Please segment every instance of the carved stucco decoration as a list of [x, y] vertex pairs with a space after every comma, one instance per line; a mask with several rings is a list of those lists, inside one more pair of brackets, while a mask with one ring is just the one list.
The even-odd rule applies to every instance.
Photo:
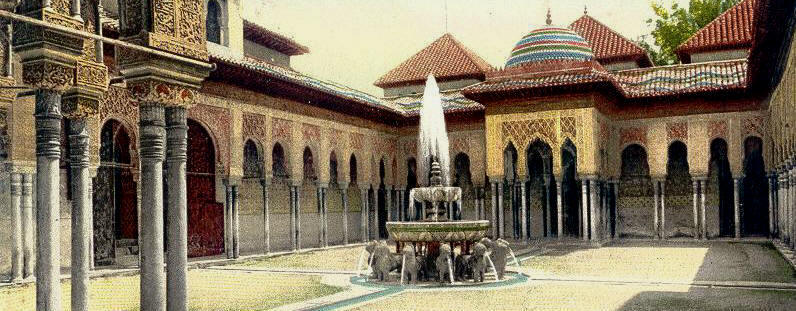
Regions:
[[[208, 61], [208, 54], [206, 48], [205, 21], [204, 16], [204, 0], [150, 0], [146, 2], [139, 0], [120, 0], [120, 37], [134, 37], [146, 45], [150, 47], [197, 59]], [[152, 21], [147, 25], [142, 22], [146, 20]], [[144, 29], [148, 25], [151, 29]]]
[[465, 134], [460, 136], [452, 137], [450, 141], [450, 146], [449, 148], [451, 156], [454, 157], [459, 153], [464, 153], [468, 155], [468, 157], [472, 157], [470, 150], [468, 137]]
[[341, 162], [339, 160], [345, 158], [339, 158], [345, 156], [344, 152], [346, 151], [345, 137], [343, 131], [336, 129], [330, 129], [328, 135], [328, 145], [330, 149], [336, 151], [336, 155], [338, 156], [338, 169]]
[[247, 113], [243, 113], [242, 118], [242, 133], [245, 138], [251, 138], [255, 139], [259, 143], [264, 145], [267, 144], [268, 138], [267, 126], [266, 117], [262, 115], [256, 114]]
[[312, 145], [317, 145], [320, 140], [320, 127], [315, 125], [304, 123], [302, 125], [302, 137], [305, 143]]
[[[137, 142], [138, 134], [139, 110], [136, 102], [130, 101], [129, 92], [127, 89], [115, 86], [111, 86], [100, 102], [98, 112], [96, 116], [97, 123], [95, 131], [91, 132], [92, 142], [92, 156], [99, 154], [101, 128], [111, 119], [118, 121], [123, 125], [129, 136], [131, 142]], [[138, 157], [137, 143], [130, 143], [131, 162], [135, 168], [139, 165]]]
[[197, 92], [195, 89], [176, 84], [169, 83], [153, 80], [140, 80], [127, 82], [127, 86], [130, 91], [131, 99], [140, 103], [160, 103], [169, 106], [189, 106], [195, 103]]
[[753, 117], [745, 118], [742, 122], [743, 137], [745, 138], [749, 136], [756, 136], [761, 138], [765, 137], [764, 132], [765, 134], [765, 118], [762, 116], [755, 116]]
[[199, 104], [188, 110], [188, 118], [195, 120], [205, 126], [210, 135], [214, 140], [217, 156], [217, 167], [222, 170], [216, 173], [229, 174], [229, 166], [230, 148], [229, 144], [230, 130], [231, 115], [228, 109], [221, 108], [207, 105]]
[[349, 140], [350, 144], [350, 148], [354, 150], [358, 150], [362, 149], [364, 139], [364, 135], [363, 135], [359, 133], [350, 133]]
[[23, 83], [24, 83], [34, 88], [49, 89], [53, 90], [64, 91], [72, 86], [75, 75], [75, 69], [70, 65], [43, 60], [38, 61], [23, 63]]
[[508, 121], [501, 123], [501, 131], [504, 145], [510, 140], [515, 142], [515, 147], [519, 150], [523, 149], [526, 144], [537, 138], [547, 143], [548, 145], [553, 146], [557, 145], [557, 138], [555, 134], [555, 118], [545, 118], [543, 119]]
[[646, 148], [647, 144], [647, 134], [648, 128], [644, 126], [638, 127], [628, 127], [620, 129], [620, 145], [623, 146], [633, 143], [637, 143]]
[[[279, 140], [285, 143], [289, 144], [292, 140], [292, 129], [293, 125], [292, 121], [284, 119], [278, 118], [272, 118], [272, 136], [275, 140]], [[282, 146], [286, 151], [291, 150], [286, 146]]]
[[727, 140], [728, 135], [727, 122], [724, 120], [713, 120], [708, 122], [708, 134], [711, 141], [716, 138], [721, 138]]
[[686, 143], [688, 136], [688, 122], [672, 122], [666, 124], [667, 135], [668, 141], [677, 140]]
[[561, 124], [561, 129], [562, 137], [569, 138], [573, 141], [575, 141], [577, 134], [577, 118], [570, 116], [566, 116], [560, 118]]

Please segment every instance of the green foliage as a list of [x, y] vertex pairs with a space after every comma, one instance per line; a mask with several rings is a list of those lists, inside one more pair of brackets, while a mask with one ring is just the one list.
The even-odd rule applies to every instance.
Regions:
[[704, 27], [722, 13], [740, 1], [738, 0], [690, 0], [688, 8], [680, 7], [677, 3], [673, 3], [667, 8], [663, 2], [652, 2], [651, 7], [656, 17], [647, 21], [647, 25], [655, 26], [651, 34], [658, 49], [653, 48], [649, 43], [640, 40], [639, 44], [648, 51], [655, 65], [665, 65], [677, 63], [678, 59], [674, 52], [677, 47], [684, 42], [700, 29]]

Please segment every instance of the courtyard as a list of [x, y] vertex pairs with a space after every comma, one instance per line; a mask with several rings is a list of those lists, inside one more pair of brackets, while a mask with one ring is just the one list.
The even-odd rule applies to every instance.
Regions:
[[[217, 265], [205, 264], [188, 272], [189, 309], [194, 310], [342, 309], [369, 310], [554, 310], [566, 309], [601, 310], [722, 310], [730, 309], [759, 310], [786, 310], [796, 302], [796, 276], [793, 269], [769, 242], [712, 241], [708, 242], [680, 241], [645, 241], [619, 240], [597, 248], [571, 240], [558, 241], [540, 240], [522, 246], [513, 243], [521, 266], [517, 267], [509, 258], [508, 270], [523, 273], [528, 278], [515, 283], [485, 287], [447, 288], [443, 286], [430, 288], [351, 285], [350, 279], [358, 273], [354, 269], [364, 246], [333, 248], [265, 258], [249, 258]], [[90, 288], [91, 310], [139, 310], [139, 282], [136, 274], [92, 278]], [[0, 287], [0, 310], [31, 310], [34, 305], [34, 284]], [[64, 292], [68, 292], [69, 280], [62, 282]], [[69, 307], [68, 296], [64, 296], [63, 307]]]

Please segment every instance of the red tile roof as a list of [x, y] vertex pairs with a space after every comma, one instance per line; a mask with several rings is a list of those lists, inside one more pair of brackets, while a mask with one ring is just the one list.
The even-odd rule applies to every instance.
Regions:
[[387, 87], [411, 84], [416, 82], [423, 83], [426, 79], [428, 74], [432, 73], [438, 81], [442, 81], [466, 78], [474, 78], [483, 80], [485, 73], [492, 70], [492, 66], [459, 42], [451, 34], [447, 33], [396, 67], [377, 80], [374, 85], [381, 87]]
[[647, 52], [637, 44], [626, 38], [600, 22], [585, 13], [584, 15], [572, 23], [569, 28], [575, 31], [586, 39], [591, 45], [596, 59], [604, 65], [611, 62], [618, 61], [635, 61], [639, 63], [639, 66], [646, 67], [652, 65]]
[[682, 60], [688, 62], [690, 54], [704, 51], [728, 49], [743, 48], [747, 48], [751, 47], [754, 33], [754, 27], [755, 9], [757, 0], [743, 0], [720, 15], [707, 25], [698, 31], [682, 44], [675, 51]]
[[309, 48], [308, 48], [285, 36], [265, 28], [247, 20], [243, 20], [244, 34], [244, 38], [263, 45], [269, 48], [291, 56], [299, 55], [309, 53]]

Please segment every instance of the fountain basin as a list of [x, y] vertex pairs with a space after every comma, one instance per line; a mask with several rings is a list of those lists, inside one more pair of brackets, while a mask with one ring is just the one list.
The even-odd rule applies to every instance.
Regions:
[[439, 222], [387, 222], [386, 227], [390, 237], [393, 241], [400, 242], [462, 242], [466, 241], [475, 242], [485, 237], [490, 227], [489, 221], [485, 220], [478, 220], [476, 221], [461, 221]]
[[423, 187], [415, 188], [410, 190], [409, 196], [413, 201], [424, 202], [454, 202], [460, 200], [462, 191], [460, 187], [431, 186], [433, 187]]

